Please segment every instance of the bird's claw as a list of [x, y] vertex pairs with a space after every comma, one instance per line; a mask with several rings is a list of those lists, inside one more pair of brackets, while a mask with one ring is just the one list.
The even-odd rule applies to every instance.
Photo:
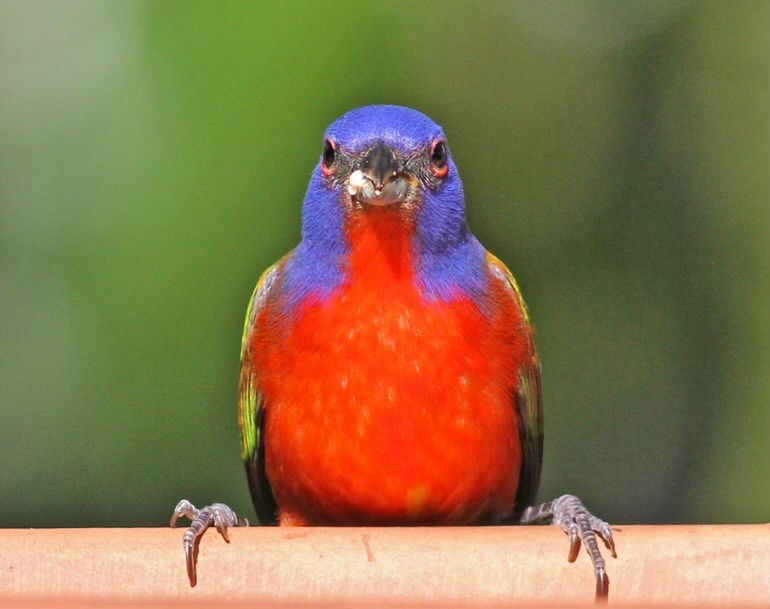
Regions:
[[248, 526], [248, 521], [240, 517], [227, 505], [220, 503], [215, 503], [200, 509], [184, 498], [178, 503], [170, 520], [170, 526], [174, 527], [178, 519], [183, 516], [191, 520], [191, 524], [185, 532], [183, 538], [183, 542], [185, 554], [187, 571], [191, 587], [195, 586], [197, 582], [197, 573], [196, 569], [198, 550], [201, 537], [210, 526], [214, 525], [225, 540], [229, 543], [228, 527]]
[[593, 563], [596, 581], [596, 602], [607, 601], [609, 589], [609, 578], [605, 569], [605, 562], [596, 539], [598, 535], [613, 557], [617, 557], [611, 526], [607, 523], [591, 514], [577, 497], [570, 495], [563, 495], [552, 501], [538, 506], [528, 508], [523, 512], [520, 520], [520, 524], [553, 524], [559, 526], [569, 537], [568, 561], [574, 563], [583, 544]]

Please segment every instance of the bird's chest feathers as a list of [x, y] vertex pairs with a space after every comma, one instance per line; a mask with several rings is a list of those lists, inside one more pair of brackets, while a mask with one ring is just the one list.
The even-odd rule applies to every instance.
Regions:
[[[371, 513], [385, 521], [417, 518], [422, 514], [439, 512], [449, 521], [466, 519], [488, 508], [493, 488], [499, 490], [498, 500], [511, 503], [518, 473], [514, 443], [516, 424], [512, 400], [516, 343], [510, 319], [504, 322], [504, 314], [486, 315], [469, 296], [460, 294], [448, 301], [427, 301], [421, 294], [415, 273], [410, 228], [395, 218], [385, 217], [350, 228], [351, 249], [343, 284], [331, 298], [302, 306], [283, 324], [261, 323], [268, 330], [257, 337], [257, 367], [266, 404], [268, 468], [277, 498], [285, 504], [316, 494], [314, 500], [324, 506], [323, 497], [336, 497], [336, 507], [321, 508], [316, 518], [324, 521], [353, 519], [359, 503], [369, 513], [372, 502], [383, 504]], [[461, 473], [469, 458], [477, 461], [466, 479]], [[370, 488], [373, 474], [378, 477], [377, 489]], [[471, 502], [466, 494], [483, 496]]]
[[[415, 269], [411, 227], [392, 211], [372, 210], [349, 228], [350, 253], [343, 265], [345, 280], [331, 297], [321, 302], [311, 300], [300, 307], [288, 322], [281, 341], [270, 340], [269, 351], [283, 360], [280, 367], [296, 387], [305, 387], [307, 395], [315, 396], [323, 418], [335, 407], [343, 411], [369, 409], [407, 408], [406, 403], [428, 403], [451, 391], [453, 402], [464, 393], [464, 384], [488, 382], [498, 349], [493, 322], [470, 297], [459, 292], [449, 301], [429, 300], [422, 295]], [[352, 411], [345, 416], [356, 417]]]

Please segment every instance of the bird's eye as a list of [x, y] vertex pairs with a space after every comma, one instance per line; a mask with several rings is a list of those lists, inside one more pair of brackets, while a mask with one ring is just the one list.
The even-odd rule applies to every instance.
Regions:
[[325, 141], [322, 156], [322, 170], [325, 176], [331, 175], [336, 169], [335, 165], [337, 157], [337, 146], [332, 140], [327, 138]]
[[441, 178], [445, 177], [448, 173], [447, 152], [446, 142], [442, 139], [438, 139], [432, 144], [430, 150], [430, 169], [434, 176]]

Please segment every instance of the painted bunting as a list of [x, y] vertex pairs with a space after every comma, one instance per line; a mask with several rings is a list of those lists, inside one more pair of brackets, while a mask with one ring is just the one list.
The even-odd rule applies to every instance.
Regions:
[[[569, 561], [575, 559], [583, 542], [594, 564], [597, 598], [607, 597], [609, 583], [596, 535], [616, 556], [611, 526], [590, 514], [576, 497], [567, 494], [543, 505], [535, 505], [541, 471], [543, 440], [541, 373], [528, 313], [516, 282], [503, 263], [485, 250], [466, 224], [464, 190], [442, 129], [422, 113], [399, 106], [366, 106], [347, 113], [330, 125], [304, 200], [301, 243], [261, 276], [249, 304], [242, 341], [239, 410], [242, 456], [259, 522], [264, 525], [393, 525], [558, 524], [570, 537]], [[184, 514], [193, 521], [183, 541], [191, 586], [196, 584], [196, 556], [200, 536], [213, 524], [226, 536], [228, 527], [248, 524], [223, 503], [198, 509], [184, 499], [177, 505], [171, 524]]]

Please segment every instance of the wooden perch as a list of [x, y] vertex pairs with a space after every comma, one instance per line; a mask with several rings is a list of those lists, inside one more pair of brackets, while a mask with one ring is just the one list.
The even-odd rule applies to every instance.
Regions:
[[[208, 532], [200, 545], [197, 588], [189, 588], [182, 547], [182, 528], [0, 530], [0, 607], [21, 608], [173, 607], [263, 607], [392, 607], [593, 607], [594, 579], [590, 561], [583, 551], [575, 564], [566, 563], [568, 544], [565, 535], [555, 527], [402, 528], [265, 528], [231, 529], [229, 545], [214, 531]], [[620, 526], [616, 536], [619, 559], [607, 558], [611, 582], [609, 602], [614, 607], [693, 606], [770, 607], [770, 525], [690, 526]]]

